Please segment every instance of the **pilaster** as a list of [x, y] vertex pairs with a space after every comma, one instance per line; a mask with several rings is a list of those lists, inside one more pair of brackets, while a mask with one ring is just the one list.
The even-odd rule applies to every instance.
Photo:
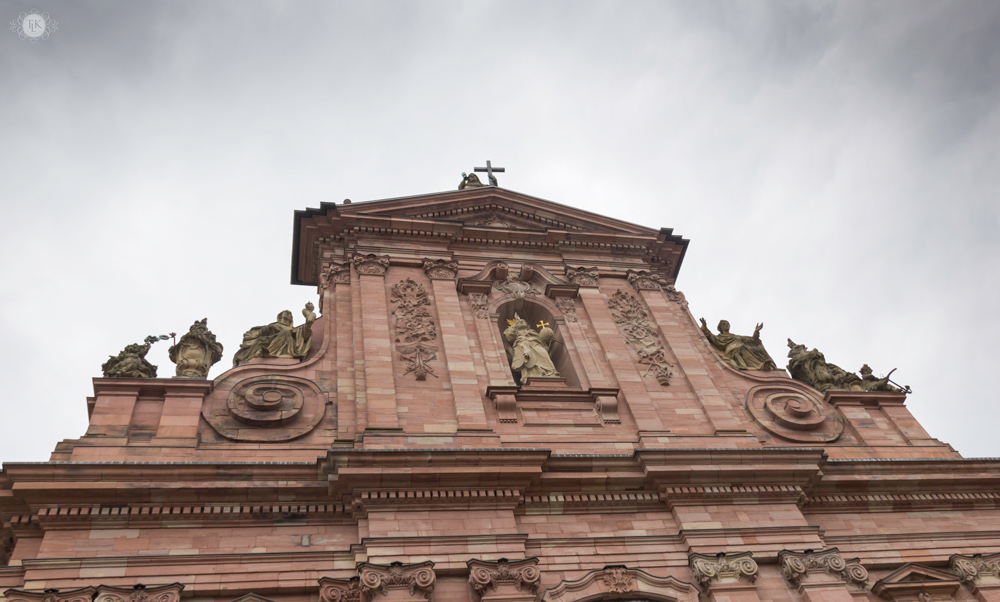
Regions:
[[352, 263], [359, 277], [362, 341], [364, 352], [365, 398], [367, 413], [366, 429], [377, 430], [399, 430], [391, 350], [391, 340], [384, 277], [389, 265], [389, 256], [382, 256], [353, 254]]

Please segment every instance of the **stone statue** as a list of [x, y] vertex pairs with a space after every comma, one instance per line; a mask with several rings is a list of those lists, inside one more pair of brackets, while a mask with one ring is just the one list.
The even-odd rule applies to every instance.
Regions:
[[703, 317], [700, 321], [702, 330], [708, 339], [711, 345], [728, 365], [738, 370], [759, 370], [766, 371], [777, 370], [776, 365], [763, 346], [759, 334], [764, 324], [758, 324], [752, 337], [731, 334], [729, 321], [721, 320], [718, 325], [719, 334], [715, 335], [710, 332]]
[[176, 378], [192, 378], [203, 379], [207, 378], [210, 367], [221, 359], [224, 347], [216, 341], [216, 336], [207, 329], [207, 318], [200, 321], [195, 321], [186, 334], [181, 337], [179, 342], [169, 348], [168, 352], [170, 360], [176, 364]]
[[789, 361], [787, 368], [792, 377], [815, 388], [821, 392], [833, 391], [856, 391], [910, 392], [907, 386], [902, 390], [890, 384], [890, 377], [895, 369], [883, 378], [876, 378], [867, 364], [863, 365], [860, 371], [862, 377], [846, 371], [834, 364], [827, 362], [823, 354], [816, 349], [809, 350], [803, 345], [794, 343], [790, 338], [787, 342], [789, 349], [788, 355]]
[[288, 309], [278, 314], [277, 321], [265, 326], [254, 327], [245, 333], [242, 344], [234, 357], [234, 367], [255, 358], [291, 358], [304, 359], [310, 347], [312, 333], [311, 328], [316, 319], [313, 303], [308, 302], [302, 312], [307, 321], [302, 325], [293, 327], [293, 315]]
[[121, 353], [116, 356], [111, 356], [102, 366], [103, 375], [108, 378], [157, 378], [157, 366], [153, 365], [144, 358], [149, 351], [152, 343], [156, 342], [156, 337], [148, 337], [143, 345], [135, 344], [128, 344]]
[[514, 319], [508, 321], [509, 327], [504, 331], [503, 336], [504, 343], [512, 368], [520, 373], [520, 381], [522, 385], [527, 384], [528, 377], [536, 377], [559, 376], [550, 356], [551, 347], [555, 339], [554, 332], [547, 326], [543, 326], [539, 332], [535, 332], [524, 319], [515, 314]]
[[475, 173], [467, 174], [464, 171], [462, 174], [463, 179], [459, 186], [458, 190], [463, 190], [469, 188], [476, 188], [485, 186], [481, 182], [478, 177]]

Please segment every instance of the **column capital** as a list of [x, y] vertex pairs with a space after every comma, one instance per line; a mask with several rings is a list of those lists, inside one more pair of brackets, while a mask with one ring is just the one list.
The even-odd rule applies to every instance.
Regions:
[[638, 271], [629, 269], [626, 273], [629, 284], [636, 290], [650, 290], [659, 291], [667, 283], [665, 279], [657, 274], [643, 270]]
[[495, 562], [472, 559], [467, 562], [470, 574], [468, 582], [472, 590], [472, 602], [498, 600], [508, 600], [522, 598], [533, 600], [541, 579], [537, 558], [511, 561], [502, 558]]
[[707, 589], [718, 586], [744, 583], [753, 585], [756, 581], [758, 576], [758, 566], [752, 558], [752, 552], [747, 551], [733, 554], [723, 553], [715, 555], [697, 553], [689, 555], [689, 565], [693, 577], [701, 586]]
[[949, 566], [951, 572], [956, 574], [961, 582], [969, 587], [990, 586], [1000, 587], [1000, 553], [985, 555], [980, 554], [968, 555], [955, 554], [950, 557]]
[[350, 283], [350, 265], [347, 263], [340, 263], [330, 260], [323, 260], [322, 265], [320, 283], [321, 291], [330, 288], [335, 284], [346, 283]]
[[422, 259], [424, 271], [431, 280], [453, 280], [457, 277], [458, 269], [458, 263], [455, 261], [450, 261], [441, 259], [433, 260], [426, 258]]
[[383, 597], [393, 600], [409, 600], [430, 599], [435, 586], [436, 576], [433, 569], [434, 563], [430, 561], [414, 564], [405, 564], [398, 562], [394, 562], [389, 565], [378, 565], [367, 563], [362, 563], [357, 566], [360, 576], [360, 589], [366, 602], [370, 602], [378, 597]]
[[363, 255], [359, 253], [354, 253], [351, 258], [351, 262], [357, 272], [361, 275], [365, 275], [384, 276], [389, 266], [390, 259], [388, 255], [378, 256], [373, 254]]
[[565, 272], [567, 279], [574, 284], [582, 287], [593, 288], [598, 286], [598, 277], [599, 279], [598, 267], [591, 268], [577, 267], [579, 268], [566, 267]]
[[841, 556], [837, 547], [821, 551], [812, 551], [796, 552], [788, 550], [782, 550], [778, 555], [778, 562], [781, 568], [782, 574], [789, 582], [800, 586], [809, 581], [814, 581], [818, 575], [826, 575], [831, 576], [840, 581], [862, 588], [867, 586], [869, 576], [867, 571], [860, 563], [858, 559], [847, 561]]

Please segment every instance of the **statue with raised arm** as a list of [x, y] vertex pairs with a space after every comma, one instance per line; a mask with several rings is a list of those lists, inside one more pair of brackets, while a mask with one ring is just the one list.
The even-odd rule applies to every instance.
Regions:
[[551, 347], [555, 339], [554, 332], [546, 325], [536, 332], [524, 319], [515, 314], [514, 319], [508, 321], [509, 326], [503, 333], [504, 345], [513, 369], [520, 374], [520, 384], [525, 385], [529, 377], [538, 377], [559, 376], [550, 356]]
[[313, 304], [308, 302], [302, 312], [306, 322], [299, 326], [293, 326], [293, 315], [288, 309], [278, 314], [276, 322], [263, 326], [254, 327], [245, 333], [242, 344], [234, 357], [234, 367], [255, 358], [295, 358], [301, 360], [305, 358], [310, 346], [312, 334], [312, 325], [316, 318]]
[[701, 318], [701, 328], [713, 348], [728, 365], [738, 370], [759, 370], [766, 371], [777, 370], [776, 365], [765, 349], [760, 338], [759, 333], [763, 326], [763, 323], [757, 325], [752, 337], [731, 334], [729, 321], [721, 320], [717, 326], [719, 333], [714, 335], [708, 328], [705, 319]]

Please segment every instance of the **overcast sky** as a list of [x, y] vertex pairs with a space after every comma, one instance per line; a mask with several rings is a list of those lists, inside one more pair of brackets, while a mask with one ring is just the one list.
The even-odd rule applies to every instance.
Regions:
[[[978, 2], [546, 1], [387, 2], [104, 2], [0, 1], [5, 24], [33, 6], [48, 12], [58, 29], [36, 44], [0, 29], [0, 453], [0, 461], [44, 461], [59, 440], [81, 436], [86, 428], [86, 399], [106, 357], [149, 334], [181, 332], [204, 316], [226, 350], [212, 377], [230, 365], [243, 331], [316, 298], [314, 288], [289, 285], [293, 211], [328, 201], [379, 199], [455, 189], [463, 173], [488, 159], [507, 169], [500, 186], [654, 228], [667, 227], [692, 240], [677, 284], [697, 317], [727, 318], [741, 335], [762, 321], [764, 343], [779, 365], [786, 364], [786, 337], [824, 352], [827, 360], [853, 371], [865, 363], [914, 389], [906, 404], [931, 434], [968, 456], [1000, 456], [998, 372], [1000, 361], [1000, 2]], [[162, 342], [148, 356], [166, 378], [174, 372]]]

